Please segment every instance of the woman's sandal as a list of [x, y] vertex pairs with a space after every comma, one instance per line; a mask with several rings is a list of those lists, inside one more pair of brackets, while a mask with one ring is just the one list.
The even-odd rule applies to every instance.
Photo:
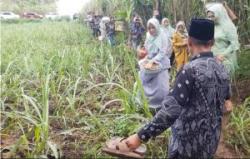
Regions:
[[116, 137], [108, 141], [107, 140], [105, 147], [101, 150], [104, 152], [110, 155], [120, 157], [130, 158], [134, 158], [141, 159], [145, 157], [146, 150], [146, 146], [144, 145], [139, 146], [137, 149], [133, 150], [130, 149], [126, 143], [122, 142], [122, 141], [126, 138]]

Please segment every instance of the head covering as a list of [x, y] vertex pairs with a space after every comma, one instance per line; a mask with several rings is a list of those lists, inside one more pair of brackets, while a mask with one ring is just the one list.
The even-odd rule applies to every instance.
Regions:
[[106, 34], [106, 24], [110, 22], [110, 18], [106, 16], [102, 18], [99, 25], [100, 25], [101, 37], [100, 36], [99, 40], [103, 40], [106, 36], [107, 32]]
[[152, 36], [148, 31], [146, 37], [146, 38], [151, 41], [155, 40], [156, 38], [157, 40], [157, 36], [158, 38], [161, 31], [161, 28], [159, 22], [156, 18], [152, 18], [148, 20], [147, 24], [147, 28], [148, 28], [150, 24], [154, 26], [156, 30], [156, 36]]
[[[168, 18], [163, 18], [162, 23], [162, 25], [163, 31], [169, 34], [170, 34], [171, 38], [172, 36], [175, 31], [173, 27], [172, 27]], [[165, 27], [163, 23], [167, 20], [169, 23], [169, 24], [166, 28], [166, 25]]]
[[237, 29], [228, 15], [227, 11], [221, 3], [212, 3], [206, 5], [207, 12], [209, 11], [213, 13], [216, 19], [215, 28], [215, 36], [214, 34], [215, 43], [213, 47], [212, 48], [213, 53], [216, 55], [222, 55], [226, 57], [226, 58], [223, 62], [223, 63], [229, 71], [229, 72], [233, 74], [238, 66], [236, 53], [240, 46], [238, 38]]
[[110, 17], [105, 16], [105, 18], [104, 16], [101, 20], [101, 23], [106, 23], [110, 22]]
[[191, 22], [189, 30], [189, 36], [194, 38], [198, 40], [207, 41], [214, 39], [214, 22], [210, 20], [206, 19], [192, 19]]
[[178, 31], [179, 26], [183, 26], [184, 28], [184, 33], [181, 33], [186, 36], [188, 35], [188, 34], [184, 21], [179, 21], [176, 26], [176, 28], [175, 32], [176, 32], [180, 33]]
[[156, 50], [163, 48], [164, 43], [163, 41], [167, 41], [168, 40], [164, 33], [163, 32], [163, 31], [159, 22], [156, 18], [153, 18], [149, 19], [147, 23], [147, 27], [149, 27], [150, 24], [154, 26], [156, 30], [156, 36], [152, 36], [149, 32], [147, 32], [145, 44], [146, 49], [150, 52], [155, 53], [158, 51]]
[[[206, 6], [207, 13], [208, 12], [213, 12], [216, 19], [215, 28], [215, 39], [217, 35], [218, 36], [219, 32], [220, 33], [225, 35], [220, 35], [220, 36], [225, 38], [224, 40], [230, 41], [232, 42], [233, 40], [233, 44], [235, 48], [235, 50], [238, 50], [239, 48], [239, 43], [238, 38], [237, 29], [232, 21], [229, 16], [223, 4], [219, 3], [208, 3]], [[221, 30], [220, 32], [218, 31]]]
[[234, 25], [227, 12], [224, 6], [222, 5], [224, 4], [218, 3], [210, 3], [206, 5], [207, 12], [209, 12], [209, 11], [214, 13], [216, 19], [218, 24], [230, 24], [231, 27], [231, 25], [235, 26]]
[[[168, 28], [171, 27], [170, 23], [168, 18], [163, 18], [161, 23], [162, 27]], [[165, 23], [163, 22], [168, 21], [168, 23], [169, 23], [167, 27], [163, 24]]]
[[[238, 38], [237, 30], [235, 26], [229, 16], [223, 4], [219, 3], [210, 3], [206, 5], [206, 8], [207, 12], [211, 12], [215, 14], [214, 15], [216, 19], [215, 28], [215, 32], [217, 32], [218, 30], [222, 30], [222, 34], [223, 33], [227, 36], [223, 36], [229, 40], [233, 39], [237, 39], [237, 45], [239, 45]], [[215, 34], [215, 36], [217, 36], [216, 33]]]
[[106, 16], [102, 18], [100, 22], [100, 28], [105, 29], [106, 28], [105, 25], [106, 24], [110, 22], [110, 18]]
[[155, 18], [150, 18], [152, 19], [149, 19], [147, 23], [147, 26], [148, 28], [151, 23], [156, 29], [158, 32], [160, 29], [160, 25], [159, 21]]
[[163, 18], [161, 26], [162, 29], [165, 34], [169, 39], [171, 42], [171, 38], [172, 38], [175, 31], [174, 27], [173, 29], [170, 23], [168, 24], [170, 25], [166, 26], [163, 24], [166, 20], [170, 21], [169, 20], [168, 18]]

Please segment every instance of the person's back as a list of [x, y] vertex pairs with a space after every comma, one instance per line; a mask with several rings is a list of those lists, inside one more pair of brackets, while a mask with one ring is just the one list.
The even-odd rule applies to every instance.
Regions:
[[115, 23], [112, 21], [106, 24], [107, 35], [110, 36], [114, 36], [115, 34]]
[[135, 40], [141, 39], [143, 34], [145, 30], [139, 20], [140, 19], [136, 19], [131, 23], [130, 30], [132, 37], [132, 39]]
[[[180, 89], [173, 92], [171, 94], [179, 97], [181, 102], [181, 98], [186, 99], [183, 103], [178, 104], [183, 105], [182, 110], [178, 118], [172, 126], [173, 136], [172, 144], [177, 146], [173, 146], [171, 152], [177, 151], [184, 156], [188, 156], [205, 158], [212, 157], [210, 154], [214, 154], [217, 148], [220, 136], [222, 116], [223, 112], [223, 107], [225, 99], [229, 97], [229, 76], [223, 66], [216, 61], [211, 52], [199, 54], [199, 57], [194, 57], [191, 62], [185, 65], [182, 71], [178, 72], [181, 74], [186, 74], [190, 75], [184, 80], [186, 81], [176, 83], [176, 86], [180, 88]], [[191, 92], [182, 92], [182, 85], [190, 85], [187, 89]], [[189, 98], [184, 98], [188, 93], [190, 93]]]
[[110, 22], [106, 24], [106, 28], [108, 41], [111, 46], [114, 46], [115, 44], [115, 23], [113, 20], [111, 21]]
[[212, 158], [216, 151], [220, 138], [223, 107], [226, 99], [230, 98], [230, 81], [229, 75], [223, 65], [216, 61], [216, 59], [211, 51], [214, 41], [214, 22], [206, 19], [192, 19], [189, 31], [188, 44], [189, 49], [193, 56], [190, 62], [183, 67], [177, 74], [176, 81], [172, 91], [167, 95], [162, 103], [162, 107], [156, 114], [151, 122], [147, 124], [136, 134], [132, 135], [122, 142], [126, 143], [131, 150], [135, 149], [140, 145], [142, 141], [147, 141], [151, 138], [157, 136], [170, 127], [172, 128], [172, 134], [170, 140], [168, 152], [168, 158]]

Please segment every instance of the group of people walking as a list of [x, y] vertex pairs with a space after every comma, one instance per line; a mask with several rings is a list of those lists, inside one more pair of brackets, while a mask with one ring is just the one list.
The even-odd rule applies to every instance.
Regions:
[[[231, 90], [230, 83], [237, 67], [237, 53], [239, 46], [238, 36], [236, 27], [230, 18], [224, 6], [220, 3], [214, 3], [206, 5], [207, 19], [193, 19], [188, 32], [183, 21], [178, 22], [174, 31], [171, 27], [167, 18], [162, 19], [162, 28], [156, 18], [149, 20], [147, 24], [147, 33], [145, 43], [145, 47], [147, 54], [145, 57], [148, 61], [147, 65], [151, 65], [155, 64], [159, 66], [158, 72], [152, 71], [152, 73], [141, 69], [140, 74], [145, 94], [149, 100], [149, 106], [155, 115], [152, 121], [141, 129], [138, 133], [127, 138], [126, 143], [135, 149], [142, 141], [146, 141], [150, 138], [158, 135], [171, 126], [172, 130], [172, 135], [170, 141], [169, 154], [169, 158], [210, 158], [215, 154], [220, 138], [222, 117], [224, 113], [232, 111], [232, 103], [230, 99], [232, 94]], [[174, 87], [169, 91], [169, 83], [166, 81], [169, 79], [168, 70], [171, 67], [170, 62], [170, 56], [173, 51], [176, 67], [178, 71]]]
[[[188, 31], [183, 21], [179, 21], [176, 25], [176, 29], [171, 28], [170, 21], [166, 18], [160, 19], [156, 12], [153, 18], [149, 19], [145, 29], [139, 16], [135, 16], [131, 25], [131, 40], [132, 46], [138, 53], [140, 70], [139, 76], [143, 86], [145, 95], [148, 99], [149, 107], [154, 117], [152, 121], [146, 125], [137, 133], [121, 141], [124, 144], [131, 150], [135, 150], [142, 143], [158, 135], [171, 126], [172, 132], [168, 152], [168, 158], [210, 158], [214, 156], [219, 142], [221, 130], [221, 125], [223, 113], [232, 111], [232, 103], [230, 99], [232, 94], [230, 86], [230, 82], [237, 68], [237, 52], [239, 49], [239, 43], [236, 27], [230, 18], [224, 6], [220, 3], [206, 4], [206, 10], [207, 18], [203, 19], [192, 18]], [[174, 55], [175, 59], [175, 65], [178, 72], [174, 86], [170, 90], [169, 81], [169, 70], [171, 67], [171, 59]], [[142, 45], [144, 33], [147, 30], [145, 41]]]
[[[165, 37], [164, 46], [167, 45], [166, 51], [168, 51], [166, 53], [170, 60], [171, 65], [175, 64], [177, 70], [179, 70], [182, 66], [188, 62], [189, 52], [188, 53], [187, 42], [187, 30], [184, 22], [183, 21], [179, 21], [176, 26], [176, 29], [172, 28], [172, 27], [168, 18], [159, 19], [152, 17], [158, 21], [157, 24], [152, 24], [156, 27], [155, 25], [158, 25], [160, 27], [158, 29], [161, 35]], [[141, 19], [139, 16], [135, 16], [131, 24], [130, 30], [131, 38], [131, 44], [133, 49], [137, 50], [140, 46], [144, 47], [142, 43], [145, 32], [146, 29], [144, 27]], [[149, 36], [148, 32], [146, 35], [146, 41]]]
[[110, 16], [103, 16], [99, 15], [96, 13], [89, 12], [86, 20], [88, 24], [92, 31], [93, 37], [97, 38], [101, 41], [107, 40], [108, 43], [112, 46], [116, 45], [115, 44], [115, 22], [114, 17]]
[[[143, 47], [139, 48], [141, 37], [144, 30], [142, 28], [142, 24], [133, 29], [138, 32], [138, 38], [134, 38], [139, 40], [133, 40], [133, 48], [136, 48], [140, 57], [142, 53], [146, 51], [146, 57], [148, 60], [147, 66], [155, 64], [159, 65], [161, 71], [156, 74], [154, 70], [151, 75], [148, 71], [144, 72], [142, 68], [139, 73], [144, 87], [144, 91], [150, 100], [149, 101], [150, 106], [154, 109], [158, 107], [165, 96], [165, 95], [169, 93], [169, 82], [164, 82], [169, 80], [168, 70], [174, 65], [172, 65], [174, 62], [177, 72], [182, 69], [185, 64], [189, 62], [192, 58], [190, 50], [188, 48], [188, 32], [184, 21], [179, 21], [176, 25], [176, 30], [171, 27], [169, 19], [163, 18], [160, 25], [159, 19], [153, 18], [147, 21], [147, 30], [145, 44], [144, 42]], [[237, 50], [239, 50], [239, 44], [237, 31], [236, 27], [230, 18], [224, 6], [220, 3], [214, 3], [206, 5], [207, 12], [207, 19], [211, 20], [215, 23], [214, 43], [212, 50], [214, 55], [218, 62], [222, 63], [226, 68], [232, 80], [235, 71], [238, 67], [237, 60]], [[226, 101], [225, 111], [231, 111], [232, 107], [231, 101]], [[139, 18], [135, 18], [134, 22], [137, 22]], [[145, 58], [139, 58], [141, 60], [145, 60]], [[157, 104], [153, 103], [157, 100]]]

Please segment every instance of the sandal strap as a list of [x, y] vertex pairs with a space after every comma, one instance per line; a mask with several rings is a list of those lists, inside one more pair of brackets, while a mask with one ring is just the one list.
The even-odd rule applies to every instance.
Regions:
[[126, 147], [126, 152], [127, 151], [131, 151], [131, 150], [126, 142], [124, 143], [121, 142], [127, 138], [122, 138], [122, 140], [121, 138], [119, 142], [116, 146], [116, 150], [123, 151], [125, 151], [125, 150], [123, 150], [119, 147], [122, 146], [119, 144], [124, 144]]
[[[129, 146], [127, 142], [123, 143], [121, 142], [127, 138], [122, 138], [118, 144], [116, 146], [116, 150], [124, 152], [132, 152], [142, 156], [145, 154], [140, 152], [139, 152], [135, 150], [132, 150]], [[119, 143], [125, 144], [127, 149], [125, 150], [121, 150]]]

